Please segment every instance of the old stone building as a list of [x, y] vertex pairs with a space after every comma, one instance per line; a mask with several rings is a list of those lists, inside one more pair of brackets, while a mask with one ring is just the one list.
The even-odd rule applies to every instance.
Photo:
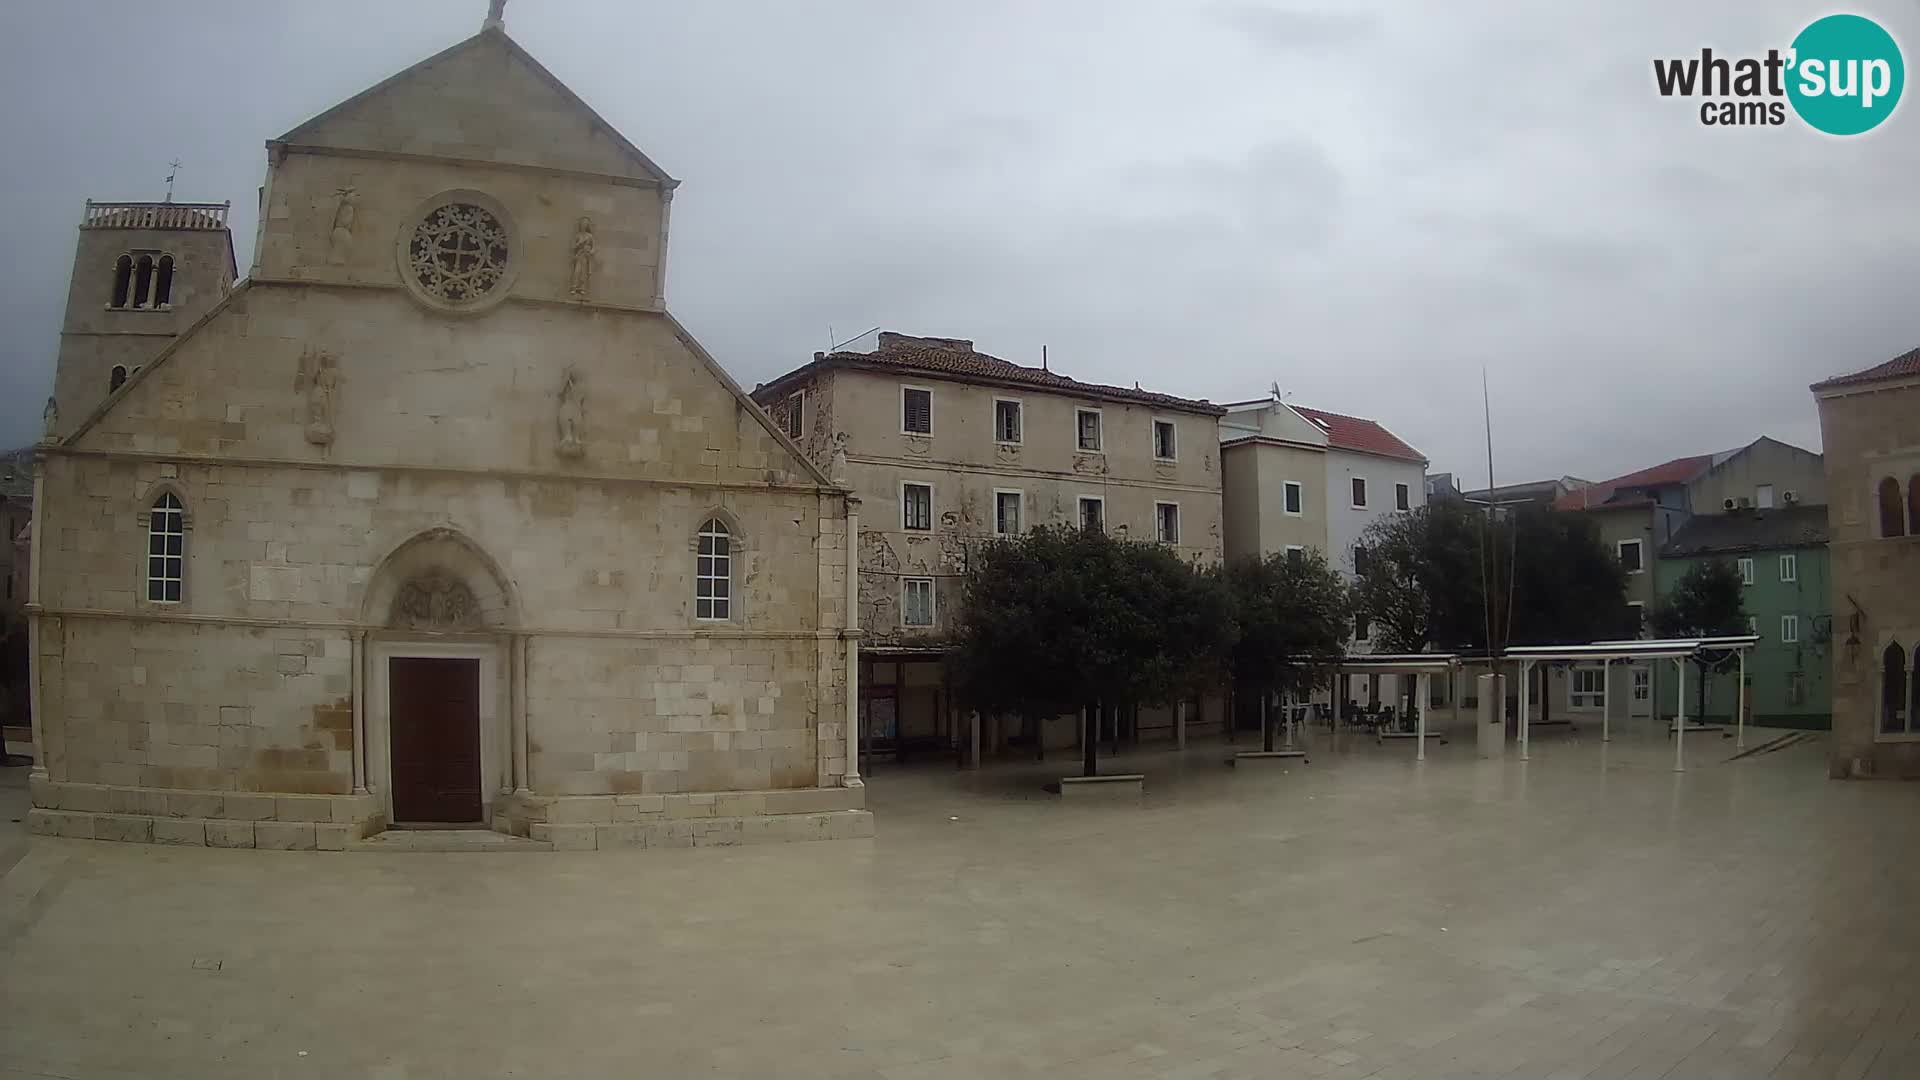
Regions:
[[[1169, 545], [1193, 563], [1217, 563], [1223, 550], [1218, 405], [1139, 389], [1093, 384], [979, 352], [969, 340], [881, 332], [874, 350], [829, 352], [755, 390], [755, 397], [820, 466], [842, 469], [860, 499], [859, 582], [863, 713], [871, 740], [890, 748], [951, 745], [959, 738], [955, 706], [944, 682], [941, 639], [951, 625], [970, 548], [979, 542], [1044, 525], [1075, 524]], [[1071, 743], [1077, 730], [1070, 717], [1043, 733], [1050, 743]], [[1141, 724], [1171, 729], [1171, 710], [1147, 710]], [[988, 718], [988, 750], [1015, 735]]]
[[[847, 492], [829, 483], [668, 312], [663, 299], [672, 180], [507, 36], [496, 14], [481, 32], [271, 140], [251, 274], [230, 290], [216, 258], [143, 233], [81, 246], [73, 307], [114, 327], [143, 315], [121, 310], [121, 248], [173, 252], [171, 294], [216, 303], [123, 382], [111, 347], [64, 350], [35, 497], [30, 615], [37, 735], [33, 827], [58, 835], [210, 845], [337, 848], [396, 824], [472, 824], [568, 848], [859, 835], [871, 830], [845, 749], [852, 660]], [[156, 277], [141, 286], [139, 253], [127, 294], [155, 304]]]
[[1821, 421], [1826, 471], [1832, 623], [1832, 775], [1839, 777], [1920, 777], [1920, 585], [1920, 348], [1873, 367], [1813, 384]]

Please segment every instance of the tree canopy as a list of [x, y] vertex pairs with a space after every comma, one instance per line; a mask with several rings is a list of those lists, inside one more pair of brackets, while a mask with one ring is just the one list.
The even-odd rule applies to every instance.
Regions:
[[[1350, 590], [1319, 551], [1302, 551], [1239, 560], [1226, 566], [1221, 574], [1231, 601], [1236, 634], [1227, 660], [1238, 685], [1262, 695], [1303, 693], [1325, 683], [1343, 652], [1351, 617]], [[1271, 750], [1271, 726], [1263, 733]]]

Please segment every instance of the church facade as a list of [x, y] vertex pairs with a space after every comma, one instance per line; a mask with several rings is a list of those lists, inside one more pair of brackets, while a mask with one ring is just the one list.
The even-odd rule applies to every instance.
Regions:
[[[271, 141], [253, 264], [245, 281], [190, 280], [209, 260], [181, 260], [171, 289], [219, 299], [147, 363], [122, 365], [93, 344], [62, 357], [36, 491], [29, 612], [37, 725], [32, 824], [42, 834], [219, 846], [342, 848], [394, 826], [474, 826], [571, 849], [870, 835], [872, 825], [846, 748], [856, 617], [849, 595], [853, 498], [806, 459], [667, 311], [663, 292], [673, 181], [511, 40], [495, 19], [480, 33]], [[74, 287], [119, 295], [119, 253], [82, 246]]]

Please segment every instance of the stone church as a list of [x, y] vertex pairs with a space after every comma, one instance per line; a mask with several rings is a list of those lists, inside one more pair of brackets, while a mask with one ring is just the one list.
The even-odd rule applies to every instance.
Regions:
[[663, 301], [673, 180], [506, 35], [497, 8], [479, 33], [271, 140], [252, 269], [237, 283], [220, 204], [88, 204], [37, 486], [29, 603], [36, 736], [32, 826], [43, 834], [179, 844], [337, 849], [360, 843], [435, 846], [413, 824], [570, 849], [871, 835], [846, 741], [855, 631], [848, 616], [850, 495], [810, 463], [668, 311]]

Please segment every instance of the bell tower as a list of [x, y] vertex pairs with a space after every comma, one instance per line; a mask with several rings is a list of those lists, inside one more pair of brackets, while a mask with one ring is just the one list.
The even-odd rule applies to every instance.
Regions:
[[229, 203], [99, 202], [88, 200], [81, 220], [57, 362], [54, 393], [58, 406], [58, 434], [70, 431], [141, 366], [149, 362], [231, 290], [237, 274], [228, 222]]

